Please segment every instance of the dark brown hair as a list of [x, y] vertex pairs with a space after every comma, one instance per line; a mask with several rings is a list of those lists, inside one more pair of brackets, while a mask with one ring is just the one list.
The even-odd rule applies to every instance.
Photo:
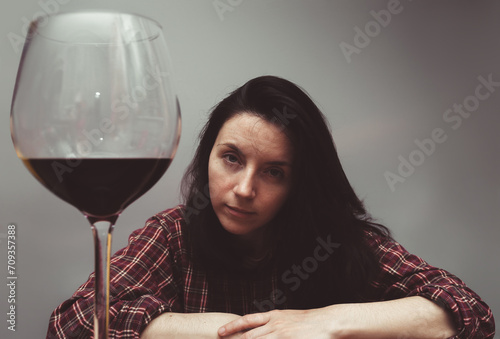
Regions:
[[274, 76], [262, 76], [249, 81], [226, 97], [213, 109], [207, 122], [200, 134], [199, 145], [193, 160], [185, 174], [182, 187], [185, 200], [188, 238], [197, 262], [209, 269], [238, 274], [243, 270], [241, 263], [243, 255], [231, 246], [230, 235], [221, 226], [210, 203], [208, 188], [208, 162], [211, 151], [218, 134], [224, 123], [233, 116], [244, 112], [254, 114], [281, 127], [293, 144], [292, 189], [288, 199], [272, 223], [273, 237], [273, 263], [280, 275], [295, 264], [300, 265], [305, 258], [312, 256], [319, 238], [341, 244], [330, 257], [319, 266], [317, 270], [306, 279], [290, 301], [290, 306], [297, 308], [308, 308], [325, 306], [337, 302], [357, 301], [361, 297], [369, 281], [378, 270], [378, 265], [365, 243], [365, 231], [371, 231], [390, 238], [390, 233], [387, 228], [371, 221], [362, 203], [353, 190], [343, 170], [325, 117], [306, 92], [290, 81]]

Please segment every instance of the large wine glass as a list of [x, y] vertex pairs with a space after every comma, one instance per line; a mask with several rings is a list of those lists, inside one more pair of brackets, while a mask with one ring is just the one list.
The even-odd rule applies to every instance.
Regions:
[[48, 189], [57, 196], [80, 210], [91, 224], [95, 246], [95, 282], [94, 337], [101, 339], [108, 336], [109, 290], [109, 261], [112, 229], [120, 213], [155, 184], [167, 169], [176, 151], [180, 135], [180, 112], [171, 81], [171, 68], [161, 26], [153, 20], [134, 14], [98, 11], [62, 13], [39, 18], [31, 23], [20, 62], [11, 109], [11, 134], [18, 156], [34, 176]]

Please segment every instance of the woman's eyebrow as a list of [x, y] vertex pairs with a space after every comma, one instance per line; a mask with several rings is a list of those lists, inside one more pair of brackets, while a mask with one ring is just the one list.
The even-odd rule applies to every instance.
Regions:
[[[286, 166], [291, 167], [291, 163], [287, 161], [283, 160], [277, 160], [273, 161], [269, 161], [264, 163], [267, 165], [282, 166]], [[244, 155], [242, 151], [235, 145], [232, 143], [221, 143], [216, 145], [219, 146], [225, 146], [230, 148], [237, 152], [239, 154]]]
[[221, 143], [216, 146], [224, 146], [228, 147], [241, 154], [242, 154], [241, 150], [235, 145], [232, 143]]
[[271, 161], [264, 163], [267, 165], [282, 166], [286, 166], [291, 167], [291, 164], [289, 162], [285, 161]]

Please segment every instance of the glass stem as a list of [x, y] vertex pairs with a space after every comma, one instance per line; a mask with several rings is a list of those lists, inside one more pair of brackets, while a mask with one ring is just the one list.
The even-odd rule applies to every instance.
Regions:
[[94, 240], [95, 262], [95, 290], [94, 313], [94, 339], [108, 339], [109, 311], [109, 283], [110, 259], [112, 232], [114, 227], [114, 224], [108, 221], [97, 221], [92, 224], [92, 231]]

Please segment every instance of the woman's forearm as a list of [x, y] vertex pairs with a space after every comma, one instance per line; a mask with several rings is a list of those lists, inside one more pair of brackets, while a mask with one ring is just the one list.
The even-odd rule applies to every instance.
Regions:
[[[367, 338], [371, 339], [384, 338], [413, 339], [448, 338], [456, 334], [456, 330], [447, 311], [427, 299], [418, 296], [395, 300], [369, 303], [349, 304], [339, 304], [326, 307], [322, 309], [311, 310], [322, 314], [321, 318], [326, 322], [324, 328], [336, 338]], [[241, 316], [225, 313], [165, 313], [153, 320], [142, 333], [141, 339], [161, 338], [178, 339], [192, 338], [207, 339], [219, 339], [217, 331], [221, 326], [239, 318]], [[240, 332], [223, 338], [227, 339], [239, 338]]]
[[[146, 328], [141, 335], [141, 339], [159, 339], [163, 338], [174, 339], [186, 339], [190, 338], [209, 339], [218, 339], [217, 331], [219, 327], [227, 323], [240, 317], [238, 315], [226, 313], [164, 313], [153, 320]], [[228, 338], [236, 338], [236, 335]]]
[[368, 338], [372, 339], [381, 338], [448, 338], [456, 334], [456, 329], [448, 312], [433, 302], [423, 297], [415, 296], [396, 300], [369, 303], [359, 304], [349, 304], [335, 305], [325, 308], [325, 311], [331, 312], [333, 319], [341, 319], [341, 324], [337, 323], [342, 330], [342, 338]]

